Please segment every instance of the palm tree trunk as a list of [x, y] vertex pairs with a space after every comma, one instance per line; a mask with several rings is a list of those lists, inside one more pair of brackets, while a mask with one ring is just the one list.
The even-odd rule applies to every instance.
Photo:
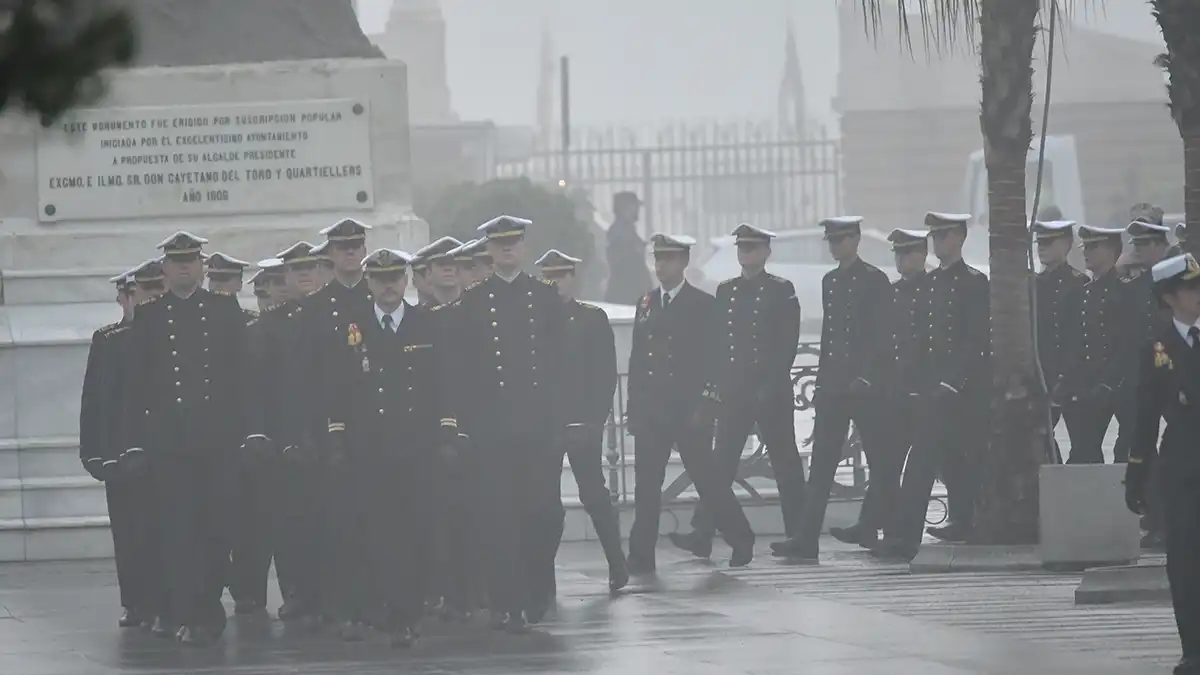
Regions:
[[1192, 0], [1151, 0], [1152, 11], [1162, 32], [1167, 51], [1156, 59], [1156, 63], [1165, 70], [1169, 78], [1167, 88], [1170, 112], [1180, 131], [1184, 149], [1184, 203], [1187, 221], [1193, 233], [1184, 248], [1195, 255], [1200, 255], [1200, 236], [1194, 234], [1197, 228], [1193, 223], [1200, 222], [1200, 4]]
[[1038, 474], [1050, 444], [1048, 399], [1042, 389], [1036, 365], [1031, 319], [1028, 221], [1025, 184], [1026, 157], [1032, 138], [1031, 112], [1033, 99], [1032, 62], [1040, 0], [982, 0], [979, 26], [982, 73], [981, 125], [985, 143], [989, 199], [993, 372], [991, 437], [977, 462], [981, 479], [976, 525], [970, 541], [981, 544], [1032, 544], [1038, 541]]
[[1184, 165], [1185, 217], [1192, 235], [1182, 242], [1182, 249], [1200, 258], [1200, 227], [1191, 223], [1200, 222], [1200, 129], [1185, 130], [1181, 129], [1184, 151]]

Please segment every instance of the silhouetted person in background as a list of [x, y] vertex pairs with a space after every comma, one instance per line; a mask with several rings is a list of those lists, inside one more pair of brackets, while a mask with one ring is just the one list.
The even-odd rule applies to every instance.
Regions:
[[609, 272], [605, 298], [608, 303], [631, 305], [636, 304], [652, 285], [646, 259], [646, 243], [640, 236], [637, 229], [641, 201], [635, 193], [626, 191], [615, 194], [613, 198], [614, 221], [607, 232], [607, 260]]

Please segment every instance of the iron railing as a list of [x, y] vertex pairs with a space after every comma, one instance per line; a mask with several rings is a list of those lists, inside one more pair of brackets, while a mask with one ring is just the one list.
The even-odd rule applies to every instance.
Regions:
[[[615, 410], [610, 412], [605, 435], [605, 455], [608, 466], [608, 486], [614, 503], [632, 502], [633, 491], [628, 479], [633, 451], [625, 426], [625, 408], [626, 374], [620, 374]], [[818, 370], [820, 343], [807, 341], [799, 343], [791, 372], [794, 395], [795, 412], [811, 414]], [[765, 499], [749, 481], [753, 478], [775, 479], [763, 443], [754, 433], [751, 438], [754, 449], [749, 455], [743, 455], [735, 481], [749, 496], [752, 501], [760, 502]], [[841, 466], [852, 467], [853, 480], [850, 485], [835, 481], [832, 494], [837, 497], [859, 497], [865, 491], [867, 480], [861, 444], [853, 427], [848, 435]], [[675, 502], [691, 485], [691, 479], [683, 472], [663, 490], [663, 503]], [[805, 448], [812, 443], [810, 439], [797, 439]], [[807, 454], [802, 451], [805, 461], [807, 468]]]

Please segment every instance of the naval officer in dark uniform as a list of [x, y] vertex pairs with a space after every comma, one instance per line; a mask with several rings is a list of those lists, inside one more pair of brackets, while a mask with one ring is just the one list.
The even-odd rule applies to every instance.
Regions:
[[[717, 325], [711, 357], [717, 368], [717, 389], [724, 403], [718, 415], [715, 438], [715, 466], [720, 480], [734, 482], [748, 435], [757, 428], [757, 435], [764, 445], [778, 487], [786, 533], [790, 536], [798, 535], [805, 491], [804, 471], [795, 438], [793, 393], [790, 373], [799, 341], [800, 309], [792, 283], [765, 270], [775, 234], [744, 223], [733, 230], [742, 275], [722, 282], [716, 292]], [[710, 555], [715, 524], [702, 503], [693, 514], [693, 533], [668, 535], [675, 545], [705, 559]]]
[[139, 544], [134, 523], [139, 516], [137, 504], [129, 486], [123, 485], [118, 478], [118, 458], [123, 448], [119, 447], [120, 420], [124, 395], [122, 379], [113, 375], [121, 375], [124, 367], [122, 350], [113, 346], [128, 329], [134, 313], [133, 277], [127, 272], [109, 280], [116, 285], [116, 300], [122, 311], [122, 320], [97, 329], [93, 334], [88, 355], [81, 396], [79, 427], [80, 459], [85, 470], [95, 479], [104, 483], [117, 572], [118, 585], [123, 612], [118, 622], [121, 627], [134, 627], [153, 620], [152, 608], [139, 595], [141, 589]]
[[891, 301], [891, 287], [886, 273], [861, 259], [858, 254], [862, 219], [858, 217], [836, 217], [821, 221], [831, 254], [839, 266], [825, 274], [822, 281], [823, 313], [820, 365], [817, 373], [811, 475], [800, 524], [792, 539], [772, 547], [775, 554], [800, 559], [817, 560], [819, 552], [819, 539], [836, 470], [842, 460], [850, 423], [856, 426], [872, 472], [876, 464], [876, 454], [883, 451], [881, 407], [883, 390], [877, 372], [882, 355], [886, 350], [888, 333], [878, 327]]
[[656, 275], [661, 286], [645, 294], [636, 306], [627, 388], [627, 429], [636, 439], [635, 470], [635, 517], [630, 534], [628, 567], [631, 574], [647, 574], [656, 571], [655, 549], [658, 537], [663, 483], [672, 450], [677, 450], [706, 510], [733, 550], [729, 566], [740, 568], [752, 561], [754, 535], [732, 489], [731, 480], [719, 473], [712, 454], [714, 426], [722, 401], [716, 382], [718, 375], [712, 345], [721, 321], [714, 297], [687, 283], [684, 276], [695, 240], [681, 235], [655, 234], [652, 239]]
[[869, 478], [858, 521], [848, 528], [830, 527], [830, 535], [840, 541], [871, 549], [877, 545], [879, 529], [887, 526], [898, 505], [901, 471], [913, 441], [915, 376], [912, 369], [915, 358], [913, 329], [918, 303], [926, 277], [926, 264], [928, 253], [928, 232], [924, 230], [894, 229], [889, 235], [899, 279], [891, 285], [890, 297], [876, 323], [884, 327], [885, 350], [879, 354], [879, 363], [874, 369], [878, 385], [883, 447], [877, 447], [871, 460]]
[[[612, 407], [618, 381], [614, 333], [606, 313], [597, 306], [578, 301], [575, 297], [577, 280], [576, 271], [582, 261], [552, 248], [536, 261], [544, 279], [552, 282], [566, 305], [567, 319], [564, 352], [569, 355], [566, 366], [572, 370], [568, 380], [574, 384], [563, 393], [570, 401], [565, 404], [582, 412], [577, 417], [586, 421], [565, 430], [559, 441], [560, 449], [567, 457], [578, 488], [579, 499], [589, 516], [608, 563], [610, 592], [620, 590], [629, 580], [619, 527], [619, 517], [604, 479], [602, 452], [604, 430]], [[558, 526], [549, 532], [548, 551], [556, 551], [563, 531], [561, 520]]]
[[431, 305], [442, 305], [450, 303], [458, 298], [463, 287], [459, 284], [458, 265], [454, 257], [454, 252], [462, 246], [462, 242], [452, 237], [446, 236], [438, 239], [417, 251], [416, 257], [421, 263], [419, 271], [414, 271], [414, 280], [419, 276], [423, 278], [421, 284], [427, 291]]
[[[1173, 672], [1177, 675], [1200, 675], [1200, 548], [1200, 410], [1195, 409], [1200, 402], [1200, 264], [1189, 254], [1160, 261], [1150, 272], [1156, 295], [1171, 310], [1171, 322], [1159, 324], [1156, 336], [1138, 348], [1137, 412], [1125, 482], [1127, 504], [1134, 513], [1145, 513], [1149, 490], [1162, 491], [1168, 581], [1184, 656]], [[1159, 444], [1160, 420], [1167, 424]], [[1161, 479], [1151, 482], [1151, 472], [1157, 472]]]
[[583, 424], [587, 420], [571, 418], [575, 412], [562, 405], [567, 370], [563, 363], [565, 307], [552, 286], [521, 271], [528, 220], [502, 215], [479, 227], [495, 262], [496, 273], [464, 292], [456, 305], [448, 309], [456, 354], [449, 380], [460, 426], [468, 434], [485, 480], [481, 480], [481, 516], [486, 519], [487, 584], [494, 628], [526, 633], [528, 620], [538, 620], [554, 600], [553, 556], [546, 556], [542, 535], [562, 519], [561, 502], [551, 509], [563, 465], [554, 441], [570, 424]]
[[1140, 329], [1134, 321], [1138, 306], [1132, 295], [1133, 283], [1119, 275], [1115, 265], [1122, 251], [1122, 230], [1079, 225], [1077, 235], [1084, 252], [1085, 264], [1092, 277], [1082, 290], [1076, 319], [1067, 326], [1073, 326], [1066, 341], [1073, 346], [1064, 356], [1063, 372], [1056, 390], [1055, 399], [1061, 402], [1071, 444], [1068, 463], [1104, 463], [1102, 444], [1108, 428], [1123, 400], [1129, 399], [1126, 389], [1133, 385], [1131, 356], [1138, 342]]
[[205, 262], [208, 291], [235, 296], [242, 291], [244, 272], [251, 264], [220, 252], [214, 252], [206, 257]]
[[1034, 221], [1032, 229], [1041, 268], [1034, 279], [1037, 296], [1037, 343], [1039, 360], [1047, 390], [1052, 395], [1051, 435], [1062, 414], [1062, 402], [1055, 399], [1053, 395], [1063, 378], [1065, 365], [1072, 346], [1067, 340], [1077, 324], [1084, 288], [1088, 281], [1087, 275], [1072, 266], [1068, 260], [1074, 241], [1074, 221]]
[[991, 380], [989, 282], [985, 275], [962, 260], [962, 249], [971, 215], [929, 212], [925, 219], [940, 266], [928, 274], [918, 301], [913, 337], [916, 357], [912, 370], [916, 412], [915, 437], [904, 472], [899, 505], [890, 527], [885, 527], [885, 539], [873, 554], [882, 558], [910, 560], [916, 555], [935, 477], [940, 472], [948, 493], [950, 524], [943, 528], [931, 528], [930, 533], [945, 540], [964, 540], [972, 527], [978, 463], [971, 445], [979, 439], [978, 429], [986, 428], [988, 399]]
[[433, 525], [438, 521], [429, 508], [437, 485], [430, 480], [441, 449], [457, 447], [458, 426], [450, 405], [437, 338], [438, 331], [431, 314], [404, 301], [410, 257], [402, 251], [381, 248], [362, 262], [374, 302], [368, 312], [352, 315], [344, 340], [327, 357], [332, 362], [328, 444], [332, 463], [330, 479], [337, 482], [332, 506], [342, 525], [334, 550], [347, 568], [337, 570], [334, 580], [343, 586], [340, 592], [343, 640], [356, 641], [364, 638], [363, 621], [376, 604], [386, 608], [387, 616], [379, 627], [389, 631], [394, 646], [410, 646], [417, 635], [427, 580], [432, 572]]
[[160, 510], [169, 617], [182, 627], [177, 635], [184, 644], [209, 645], [224, 630], [225, 614], [220, 601], [227, 573], [229, 544], [227, 515], [229, 467], [250, 440], [264, 438], [260, 431], [246, 428], [242, 414], [242, 371], [247, 344], [243, 314], [235, 298], [214, 294], [200, 288], [202, 272], [201, 247], [207, 241], [182, 231], [161, 242], [168, 292], [136, 310], [131, 331], [131, 351], [139, 356], [129, 361], [126, 413], [127, 448], [120, 461], [148, 466], [154, 478]]

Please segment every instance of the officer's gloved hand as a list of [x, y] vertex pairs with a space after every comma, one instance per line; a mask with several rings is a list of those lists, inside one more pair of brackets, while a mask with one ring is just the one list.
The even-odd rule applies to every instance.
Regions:
[[1141, 515], [1145, 513], [1146, 499], [1145, 495], [1149, 464], [1138, 461], [1130, 461], [1126, 466], [1124, 482], [1125, 490], [1125, 501], [1128, 509], [1135, 514]]
[[149, 455], [143, 448], [131, 448], [123, 452], [119, 459], [118, 464], [121, 476], [136, 478], [145, 475], [149, 469]]
[[103, 458], [95, 457], [86, 459], [83, 463], [83, 467], [95, 480], [103, 482], [105, 479], [105, 475], [103, 471]]
[[347, 462], [344, 434], [344, 431], [334, 431], [329, 434], [326, 442], [328, 450], [328, 459], [330, 466], [335, 467], [343, 466]]

